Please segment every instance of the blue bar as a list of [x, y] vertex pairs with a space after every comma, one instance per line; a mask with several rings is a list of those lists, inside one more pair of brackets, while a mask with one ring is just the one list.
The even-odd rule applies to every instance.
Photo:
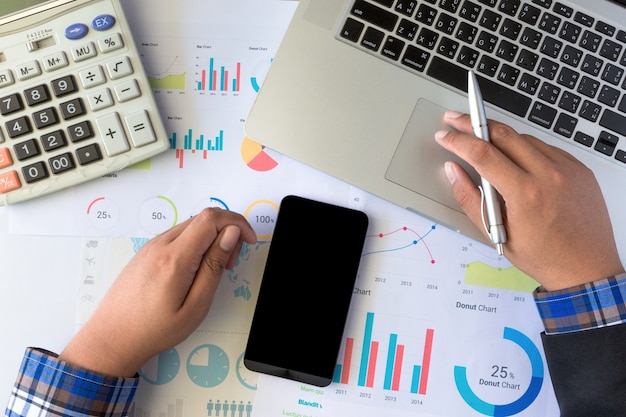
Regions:
[[411, 384], [411, 388], [410, 392], [414, 394], [418, 394], [419, 385], [421, 370], [421, 366], [415, 365], [414, 364], [412, 379]]
[[173, 132], [172, 136], [170, 139], [170, 149], [176, 149], [177, 139], [177, 133], [175, 132]]
[[388, 352], [387, 356], [385, 376], [384, 383], [384, 389], [389, 390], [391, 389], [393, 376], [395, 357], [396, 348], [397, 344], [397, 334], [390, 334]]
[[332, 381], [335, 383], [340, 383], [342, 370], [342, 366], [341, 364], [337, 364], [335, 368], [333, 377]]
[[209, 90], [214, 90], [215, 88], [214, 71], [214, 58], [210, 58], [209, 73]]
[[370, 349], [372, 337], [372, 333], [374, 317], [374, 313], [368, 312], [366, 318], [366, 324], [364, 333], [364, 337], [361, 356], [358, 384], [360, 386], [365, 386], [367, 377], [368, 361], [370, 353]]

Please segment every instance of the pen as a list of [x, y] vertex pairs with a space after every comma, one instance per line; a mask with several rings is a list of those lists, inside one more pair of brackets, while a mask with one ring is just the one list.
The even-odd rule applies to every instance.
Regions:
[[[499, 255], [503, 255], [503, 244], [507, 242], [506, 231], [503, 222], [499, 196], [494, 188], [486, 179], [481, 176], [481, 184], [484, 201], [484, 208], [486, 211], [487, 223], [483, 214], [483, 224], [492, 242], [495, 246]], [[488, 142], [490, 141], [485, 110], [481, 92], [475, 75], [471, 69], [468, 73], [468, 95], [472, 128], [475, 136]], [[483, 207], [481, 207], [481, 213], [483, 213]]]

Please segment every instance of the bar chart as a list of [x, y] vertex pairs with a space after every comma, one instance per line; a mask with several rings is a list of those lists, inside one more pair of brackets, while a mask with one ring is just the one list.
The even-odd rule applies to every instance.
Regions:
[[197, 91], [222, 92], [241, 92], [241, 62], [236, 62], [230, 66], [222, 65], [218, 64], [214, 57], [209, 57], [208, 68], [202, 68], [199, 73], [200, 79], [197, 83]]
[[[420, 335], [415, 334], [408, 337], [398, 333], [374, 329], [377, 316], [374, 312], [367, 312], [363, 333], [357, 337], [346, 337], [340, 362], [336, 367], [333, 382], [342, 384], [355, 385], [360, 387], [375, 388], [391, 391], [403, 391], [419, 395], [427, 395], [428, 383], [435, 331], [431, 328], [422, 329]], [[362, 343], [359, 347], [356, 343], [357, 340]], [[420, 361], [414, 360], [421, 355]]]
[[203, 159], [208, 159], [208, 152], [218, 152], [224, 150], [224, 131], [220, 130], [215, 137], [206, 138], [204, 134], [199, 134], [198, 136], [194, 136], [194, 132], [191, 128], [183, 135], [181, 148], [179, 141], [179, 136], [177, 132], [173, 132], [169, 138], [170, 144], [170, 149], [176, 150], [176, 158], [179, 162], [179, 168], [184, 168], [184, 160], [185, 152], [189, 151], [193, 154], [201, 154]]

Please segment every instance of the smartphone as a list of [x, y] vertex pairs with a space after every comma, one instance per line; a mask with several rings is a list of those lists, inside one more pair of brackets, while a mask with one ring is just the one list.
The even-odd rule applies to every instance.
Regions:
[[336, 364], [369, 222], [368, 217], [364, 212], [297, 196], [289, 195], [281, 201], [264, 271], [244, 356], [244, 365], [250, 370], [286, 378], [322, 387], [331, 384]]

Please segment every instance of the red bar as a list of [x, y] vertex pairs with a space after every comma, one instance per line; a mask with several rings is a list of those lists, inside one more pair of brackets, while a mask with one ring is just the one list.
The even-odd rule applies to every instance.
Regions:
[[202, 70], [201, 85], [201, 89], [202, 91], [206, 90], [206, 70]]
[[211, 90], [214, 91], [216, 90], [216, 85], [218, 82], [218, 75], [217, 70], [214, 70], [213, 73], [213, 82], [211, 86], [210, 87]]
[[182, 149], [176, 149], [176, 158], [179, 159], [179, 168], [182, 169], [184, 165], [184, 150]]
[[340, 383], [344, 384], [348, 384], [350, 368], [353, 350], [353, 346], [354, 340], [353, 338], [347, 338], [346, 341], [345, 349], [342, 367], [343, 367]]
[[368, 368], [367, 375], [366, 386], [371, 388], [374, 384], [374, 379], [376, 367], [376, 363], [378, 347], [378, 342], [373, 340], [371, 344], [370, 355], [368, 361]]
[[228, 91], [229, 73], [229, 72], [227, 69], [225, 72], [224, 70], [223, 91]]
[[423, 360], [420, 378], [419, 389], [418, 393], [422, 395], [426, 395], [429, 369], [431, 358], [434, 330], [432, 329], [427, 329], [424, 350]]
[[395, 359], [392, 384], [391, 390], [398, 391], [400, 386], [400, 381], [402, 365], [404, 349], [404, 345], [397, 345]]
[[240, 91], [241, 77], [241, 65], [238, 61], [237, 65], [236, 74], [236, 91], [238, 92]]

